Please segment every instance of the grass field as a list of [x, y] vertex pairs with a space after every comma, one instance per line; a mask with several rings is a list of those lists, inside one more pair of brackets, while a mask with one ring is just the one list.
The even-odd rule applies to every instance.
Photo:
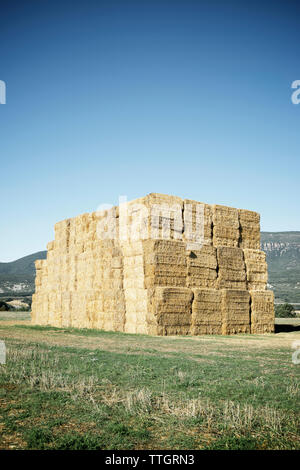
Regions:
[[300, 338], [299, 324], [274, 335], [257, 335], [182, 337], [156, 337], [90, 330], [30, 326], [28, 313], [0, 313], [0, 339], [5, 341], [7, 348], [7, 363], [0, 366], [0, 449], [245, 449], [299, 449], [299, 388], [300, 365], [293, 365], [291, 343]]

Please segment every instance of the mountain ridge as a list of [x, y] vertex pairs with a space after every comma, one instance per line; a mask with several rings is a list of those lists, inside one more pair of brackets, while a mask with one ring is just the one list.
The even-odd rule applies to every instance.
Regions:
[[10, 294], [11, 293], [34, 293], [35, 266], [34, 263], [36, 259], [46, 259], [47, 251], [40, 251], [23, 257], [11, 262], [0, 262], [0, 293]]
[[284, 231], [279, 232], [261, 232], [261, 247], [266, 253], [269, 277], [269, 287], [274, 290], [276, 301], [280, 301], [292, 303], [300, 303], [300, 231]]

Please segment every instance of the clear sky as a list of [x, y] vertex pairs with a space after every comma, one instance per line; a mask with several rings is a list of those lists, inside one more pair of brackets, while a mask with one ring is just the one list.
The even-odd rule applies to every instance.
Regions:
[[119, 195], [127, 195], [129, 200], [154, 192], [172, 194], [201, 201], [251, 209], [260, 212], [262, 229], [266, 231], [300, 230], [299, 193], [300, 162], [299, 158], [300, 106], [291, 103], [292, 81], [300, 79], [299, 45], [300, 41], [300, 10], [298, 1], [195, 1], [188, 0], [92, 1], [0, 0], [0, 79], [6, 82], [7, 91], [6, 104], [0, 106], [1, 203], [0, 262], [9, 261], [46, 248], [47, 242], [53, 239], [54, 222], [96, 209], [102, 203], [118, 204]]

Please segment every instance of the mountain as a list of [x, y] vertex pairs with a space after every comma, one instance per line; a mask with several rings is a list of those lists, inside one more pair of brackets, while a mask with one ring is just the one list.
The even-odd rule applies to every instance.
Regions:
[[35, 266], [34, 261], [38, 259], [45, 259], [47, 255], [47, 251], [41, 251], [36, 253], [35, 253], [19, 259], [15, 261], [6, 263], [0, 263], [0, 293], [8, 294], [27, 293], [34, 293]]
[[295, 303], [300, 303], [300, 232], [261, 232], [261, 248], [266, 252], [268, 265], [269, 279], [269, 288], [273, 289], [275, 293], [276, 301]]
[[[261, 232], [261, 248], [266, 252], [268, 265], [269, 279], [269, 288], [274, 290], [277, 303], [278, 302], [300, 303], [300, 232]], [[35, 270], [34, 261], [37, 259], [46, 259], [47, 251], [41, 251], [9, 263], [0, 263], [0, 294], [31, 294], [34, 290], [34, 284]]]

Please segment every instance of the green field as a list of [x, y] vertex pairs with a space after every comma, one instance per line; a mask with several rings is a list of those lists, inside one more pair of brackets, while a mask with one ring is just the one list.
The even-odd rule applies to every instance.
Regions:
[[300, 338], [299, 330], [269, 335], [243, 335], [227, 337], [212, 336], [190, 337], [158, 337], [66, 328], [32, 327], [28, 321], [28, 314], [20, 313], [8, 316], [3, 313], [0, 318], [0, 339], [5, 341], [7, 348], [7, 363], [0, 366], [0, 449], [299, 449], [299, 386], [300, 366], [292, 363], [292, 342]]

